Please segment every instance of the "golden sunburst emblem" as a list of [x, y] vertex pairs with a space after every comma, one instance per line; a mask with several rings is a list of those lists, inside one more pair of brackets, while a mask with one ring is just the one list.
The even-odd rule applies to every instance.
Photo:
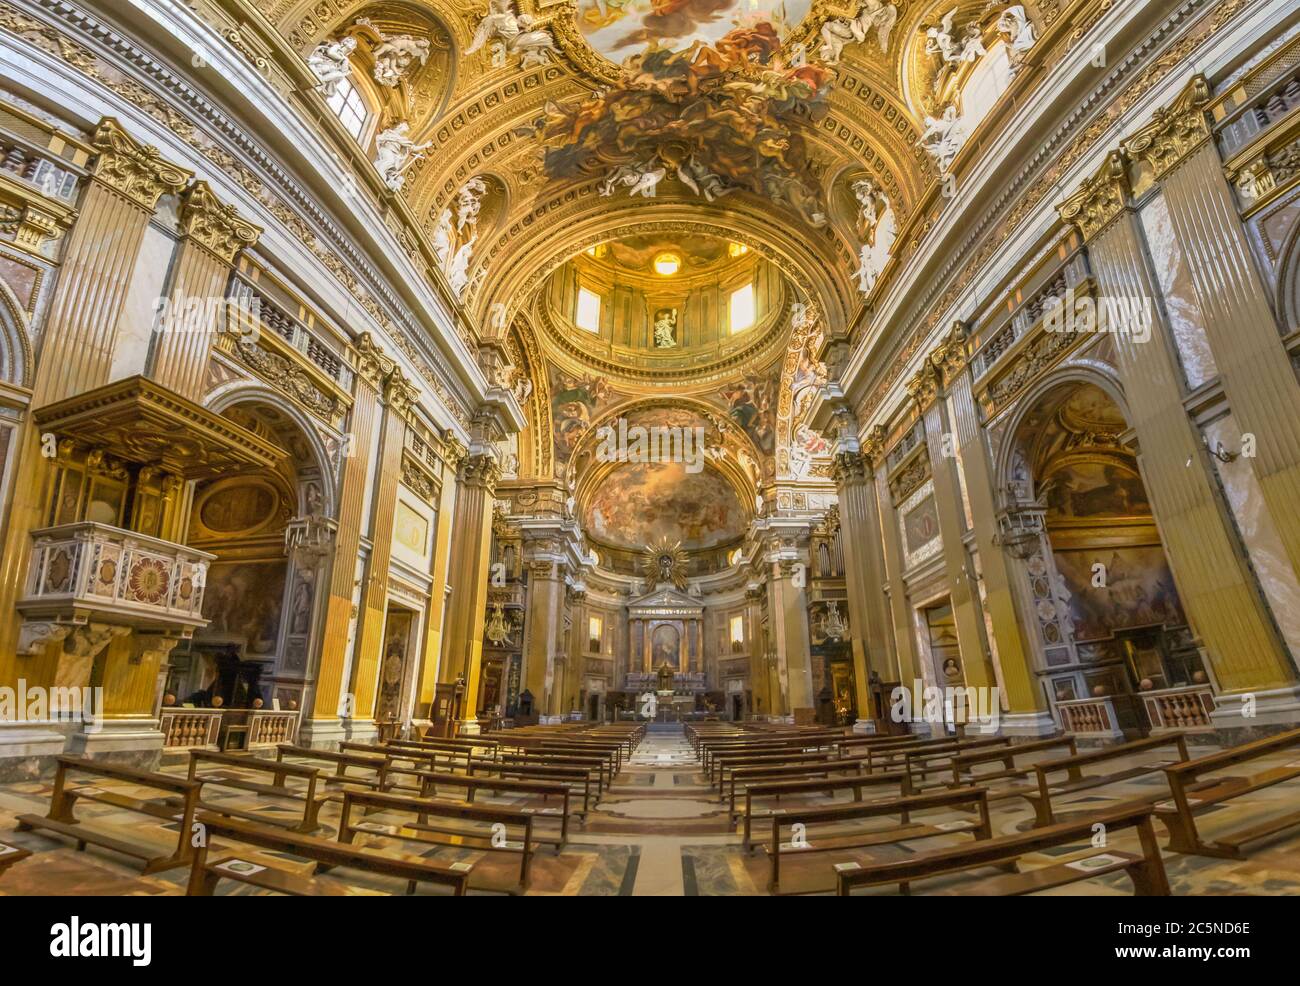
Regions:
[[679, 542], [673, 543], [664, 538], [654, 545], [647, 545], [641, 559], [642, 572], [653, 587], [663, 583], [669, 583], [682, 592], [687, 588], [687, 554]]

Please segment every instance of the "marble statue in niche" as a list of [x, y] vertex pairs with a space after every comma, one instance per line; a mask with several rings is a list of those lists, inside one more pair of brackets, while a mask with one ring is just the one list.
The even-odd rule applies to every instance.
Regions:
[[656, 312], [654, 326], [654, 342], [655, 348], [663, 349], [676, 347], [677, 339], [678, 313], [676, 309], [665, 308]]

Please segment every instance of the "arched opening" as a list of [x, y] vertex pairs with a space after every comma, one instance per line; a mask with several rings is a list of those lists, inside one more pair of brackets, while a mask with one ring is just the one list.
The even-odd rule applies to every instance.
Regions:
[[311, 658], [326, 577], [328, 492], [318, 452], [293, 414], [255, 397], [232, 402], [220, 413], [290, 453], [276, 467], [222, 475], [195, 485], [187, 543], [216, 555], [207, 573], [203, 615], [209, 623], [173, 655], [166, 691], [180, 703], [232, 709], [277, 708], [291, 712], [308, 706], [312, 682]]
[[1141, 735], [1166, 722], [1150, 703], [1174, 694], [1190, 714], [1203, 715], [1212, 709], [1208, 678], [1169, 565], [1135, 454], [1124, 442], [1129, 426], [1116, 400], [1096, 383], [1074, 382], [1053, 388], [1032, 404], [1015, 430], [1007, 483], [1017, 502], [1015, 510], [1031, 520], [1021, 528], [1038, 532], [1021, 543], [1019, 551], [1044, 658], [1038, 672], [1066, 730]]

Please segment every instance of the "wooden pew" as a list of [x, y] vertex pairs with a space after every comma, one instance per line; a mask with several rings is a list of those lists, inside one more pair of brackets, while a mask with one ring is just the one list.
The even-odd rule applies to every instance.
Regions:
[[[535, 815], [513, 808], [481, 806], [352, 789], [343, 793], [343, 805], [338, 823], [340, 843], [351, 843], [358, 833], [412, 842], [425, 846], [461, 847], [487, 853], [503, 853], [520, 856], [519, 888], [527, 888], [531, 861], [536, 845], [533, 829]], [[353, 821], [353, 817], [376, 812], [415, 814], [416, 822], [388, 825], [367, 821]], [[518, 839], [494, 837], [497, 830], [509, 835], [511, 828], [517, 832]]]
[[32, 855], [29, 850], [6, 843], [0, 842], [0, 876], [13, 865]]
[[[159, 773], [69, 756], [59, 756], [49, 812], [45, 817], [27, 813], [16, 816], [16, 831], [40, 829], [58, 833], [76, 840], [78, 851], [83, 851], [88, 843], [143, 861], [145, 875], [184, 865], [190, 859], [192, 830], [201, 786], [199, 782]], [[170, 854], [160, 855], [155, 848], [142, 846], [93, 829], [75, 817], [74, 807], [83, 798], [152, 817], [179, 823], [176, 849]], [[150, 788], [181, 797], [180, 810], [161, 802], [146, 801], [94, 787], [67, 788], [67, 776], [71, 771]]]
[[[383, 789], [387, 782], [387, 759], [381, 756], [375, 756], [359, 753], [348, 753], [314, 749], [286, 744], [280, 744], [277, 750], [277, 761], [285, 762], [289, 757], [333, 765], [336, 769], [334, 775], [323, 775], [321, 779], [328, 785], [357, 785], [373, 789]], [[348, 770], [363, 770], [374, 776], [361, 777], [347, 773]]]
[[[751, 850], [753, 821], [769, 820], [775, 814], [786, 814], [800, 809], [796, 807], [774, 807], [763, 813], [756, 815], [753, 802], [760, 798], [779, 798], [818, 793], [833, 793], [846, 790], [853, 791], [854, 801], [862, 801], [862, 790], [872, 787], [891, 787], [896, 792], [887, 800], [915, 795], [905, 772], [864, 774], [829, 778], [798, 778], [755, 783], [746, 787], [742, 834], [742, 846], [747, 853]], [[910, 822], [908, 810], [900, 811], [901, 821]]]
[[1169, 832], [1168, 849], [1176, 852], [1214, 857], [1245, 859], [1244, 846], [1300, 825], [1300, 810], [1240, 829], [1211, 841], [1204, 840], [1197, 831], [1196, 815], [1212, 806], [1300, 777], [1300, 759], [1246, 776], [1235, 775], [1201, 780], [1202, 775], [1234, 767], [1300, 745], [1300, 729], [1294, 729], [1164, 768], [1172, 794], [1172, 800], [1155, 806], [1155, 814]]
[[[188, 778], [205, 786], [227, 787], [300, 802], [303, 816], [295, 823], [275, 819], [245, 809], [200, 801], [198, 806], [203, 810], [228, 816], [240, 817], [254, 822], [284, 826], [299, 832], [310, 832], [319, 827], [319, 810], [329, 799], [327, 794], [317, 790], [318, 768], [262, 759], [250, 755], [191, 749]], [[270, 784], [250, 780], [230, 771], [199, 773], [199, 766], [206, 763], [227, 766], [244, 771], [271, 775]], [[290, 777], [305, 781], [305, 789], [299, 792], [289, 788], [287, 782]]]
[[[951, 778], [943, 783], [950, 787], [977, 785], [988, 788], [990, 803], [1037, 791], [1036, 784], [1012, 784], [1002, 787], [992, 787], [992, 782], [1004, 780], [1021, 780], [1034, 774], [1035, 767], [1049, 760], [1038, 760], [1025, 764], [1017, 764], [1018, 757], [1055, 750], [1065, 750], [1067, 757], [1077, 756], [1077, 746], [1074, 737], [1062, 736], [1002, 748], [978, 750], [953, 756], [950, 764]], [[1083, 776], [1076, 765], [1067, 775], [1070, 780], [1078, 780]], [[987, 764], [1001, 769], [980, 770]]]
[[406, 745], [408, 741], [391, 740], [383, 745], [347, 741], [339, 744], [340, 751], [344, 753], [384, 757], [391, 761], [402, 761], [423, 763], [452, 770], [464, 769], [472, 752], [471, 748], [455, 749], [443, 749], [431, 747], [418, 747]]
[[[543, 806], [511, 806], [525, 814], [534, 814], [540, 819], [559, 819], [559, 838], [552, 839], [540, 833], [534, 833], [538, 843], [553, 843], [558, 851], [567, 843], [572, 789], [564, 783], [440, 773], [420, 772], [421, 786], [417, 796], [424, 798], [438, 798], [439, 788], [450, 787], [463, 790], [465, 803], [474, 803], [477, 792], [508, 793], [537, 797], [543, 799]], [[555, 807], [544, 804], [549, 798], [559, 798], [560, 805]]]
[[[826, 777], [839, 774], [861, 774], [863, 764], [859, 761], [845, 761], [832, 759], [810, 763], [763, 765], [734, 768], [731, 772], [727, 798], [731, 819], [737, 817], [736, 807], [738, 796], [748, 784], [817, 777]], [[721, 793], [718, 800], [723, 800]]]
[[[913, 881], [935, 876], [991, 867], [999, 867], [1007, 872], [939, 892], [946, 896], [1016, 896], [1055, 888], [1123, 870], [1132, 879], [1136, 895], [1169, 896], [1170, 889], [1151, 822], [1150, 805], [1130, 805], [1064, 823], [982, 841], [970, 845], [922, 852], [903, 860], [865, 864], [847, 863], [836, 866], [837, 896], [848, 896], [856, 888], [898, 883], [901, 893], [909, 895]], [[1078, 859], [1025, 872], [1018, 871], [1017, 862], [1022, 856], [1091, 840], [1097, 824], [1103, 825], [1108, 835], [1131, 827], [1137, 830], [1142, 851], [1140, 855], [1107, 848], [1095, 848]]]
[[835, 759], [832, 752], [827, 751], [818, 752], [789, 752], [754, 755], [742, 753], [720, 755], [715, 757], [712, 765], [713, 771], [710, 775], [710, 784], [718, 787], [720, 792], [725, 789], [727, 771], [746, 766], [829, 762]]
[[[769, 889], [779, 894], [780, 864], [782, 856], [804, 856], [815, 853], [853, 850], [960, 833], [973, 834], [976, 840], [992, 839], [992, 830], [985, 790], [978, 788], [961, 788], [877, 801], [815, 807], [801, 807], [787, 813], [777, 810], [771, 814], [772, 825], [770, 839], [765, 847], [770, 863]], [[910, 819], [911, 812], [936, 809], [965, 809], [973, 805], [978, 814], [978, 821], [952, 821], [930, 825], [908, 820], [888, 829], [836, 829], [816, 835], [810, 830], [817, 827], [880, 817], [899, 816]], [[781, 832], [785, 827], [803, 825], [806, 838], [802, 844], [781, 841]]]
[[946, 769], [948, 760], [955, 754], [991, 747], [1005, 747], [1011, 744], [1010, 736], [964, 738], [956, 737], [899, 745], [889, 745], [867, 748], [866, 759], [868, 772], [876, 770], [919, 769], [922, 776], [932, 771], [923, 768], [936, 765]]
[[[1036, 791], [1021, 791], [1017, 793], [1031, 803], [1036, 812], [1036, 825], [1040, 827], [1052, 825], [1056, 820], [1052, 802], [1053, 797], [1102, 787], [1157, 771], [1171, 764], [1186, 761], [1188, 757], [1185, 735], [1178, 732], [1117, 745], [1067, 758], [1063, 758], [1035, 765]], [[1138, 753], [1143, 753], [1169, 746], [1175, 747], [1179, 756], [1176, 761], [1162, 760], [1126, 768], [1102, 775], [1080, 774], [1080, 768], [1103, 763]], [[1049, 777], [1065, 770], [1071, 778], [1053, 785]]]
[[498, 761], [503, 764], [532, 764], [582, 768], [594, 772], [597, 786], [598, 799], [612, 783], [614, 775], [611, 770], [612, 764], [607, 758], [584, 756], [573, 754], [558, 754], [545, 750], [526, 750], [503, 751], [499, 754]]
[[583, 767], [565, 766], [543, 763], [522, 762], [518, 763], [505, 763], [489, 760], [472, 760], [467, 771], [467, 776], [493, 776], [503, 778], [529, 779], [544, 781], [558, 781], [571, 787], [575, 795], [581, 790], [582, 806], [581, 814], [585, 817], [590, 810], [594, 771]]
[[417, 883], [424, 882], [449, 887], [454, 896], [464, 896], [474, 861], [446, 864], [424, 859], [396, 856], [361, 847], [350, 846], [331, 840], [288, 831], [282, 828], [260, 826], [203, 812], [197, 819], [206, 829], [208, 838], [194, 851], [186, 894], [190, 896], [212, 896], [220, 880], [229, 879], [278, 893], [296, 896], [347, 895], [347, 891], [336, 884], [243, 859], [237, 855], [224, 855], [215, 862], [208, 862], [212, 837], [315, 860], [319, 867], [353, 869], [407, 880], [407, 894], [414, 893]]

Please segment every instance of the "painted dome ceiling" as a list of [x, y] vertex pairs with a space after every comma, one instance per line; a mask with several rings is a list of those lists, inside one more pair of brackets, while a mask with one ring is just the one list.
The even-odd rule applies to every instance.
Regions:
[[607, 475], [586, 506], [582, 520], [589, 538], [597, 543], [635, 551], [666, 541], [689, 551], [715, 548], [743, 537], [749, 517], [730, 483], [716, 471], [707, 467], [693, 473], [683, 463], [663, 462], [659, 463], [631, 463], [620, 466]]

